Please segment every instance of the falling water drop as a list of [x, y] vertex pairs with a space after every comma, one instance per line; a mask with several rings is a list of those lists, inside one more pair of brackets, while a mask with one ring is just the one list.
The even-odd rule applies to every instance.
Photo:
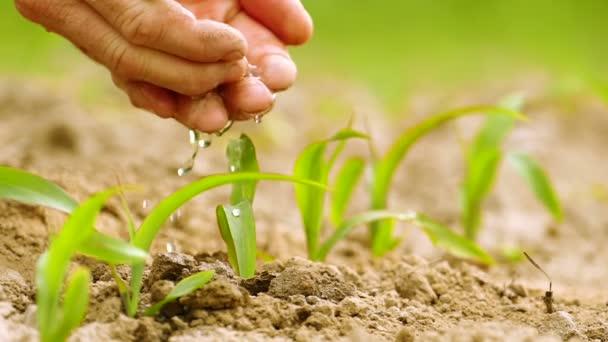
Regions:
[[171, 222], [175, 222], [179, 220], [181, 217], [181, 210], [178, 209], [177, 211], [170, 215], [170, 218], [169, 218]]
[[236, 166], [234, 165], [230, 165], [229, 170], [231, 172], [236, 172]]
[[176, 249], [175, 244], [174, 244], [170, 242], [169, 241], [166, 245], [166, 250], [168, 253], [172, 253], [176, 252]]
[[[210, 138], [205, 139], [201, 140], [200, 132], [191, 129], [189, 132], [189, 139], [193, 149], [190, 159], [186, 162], [186, 166], [181, 167], [177, 171], [178, 176], [183, 176], [189, 173], [193, 169], [195, 160], [198, 153], [200, 147], [207, 148], [210, 143]], [[206, 141], [207, 146], [202, 146], [201, 141]]]
[[257, 124], [261, 124], [262, 122], [262, 115], [258, 115], [260, 114], [254, 116], [254, 122]]
[[239, 217], [241, 213], [239, 209], [237, 208], [233, 208], [231, 211], [232, 215], [235, 217]]
[[207, 139], [202, 139], [198, 141], [198, 146], [202, 148], [207, 148], [211, 146], [211, 139], [209, 138], [205, 138]]
[[150, 205], [149, 200], [146, 200], [146, 199], [142, 201], [142, 207], [143, 209], [147, 209]]

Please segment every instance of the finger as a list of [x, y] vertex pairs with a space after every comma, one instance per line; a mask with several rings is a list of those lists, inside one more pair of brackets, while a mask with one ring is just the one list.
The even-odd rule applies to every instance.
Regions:
[[296, 45], [303, 44], [311, 38], [313, 31], [313, 24], [310, 16], [305, 9], [300, 0], [240, 0], [241, 5], [247, 14], [268, 28], [283, 42], [288, 45]]
[[219, 22], [208, 20], [196, 20], [192, 13], [173, 0], [158, 0], [152, 1], [130, 0], [84, 0], [94, 9], [111, 25], [125, 37], [131, 43], [159, 50], [197, 62], [209, 62], [238, 60], [244, 56], [246, 51], [246, 42], [241, 33], [228, 25]]
[[51, 17], [43, 19], [41, 23], [53, 30], [66, 37], [92, 58], [103, 64], [115, 74], [122, 78], [135, 81], [142, 81], [183, 94], [191, 96], [198, 96], [216, 88], [219, 84], [237, 81], [243, 77], [247, 67], [246, 61], [242, 59], [234, 62], [210, 63], [204, 64], [196, 63], [158, 51], [130, 44], [86, 4], [75, 0], [65, 0], [64, 12], [53, 12], [64, 15], [60, 17]]
[[221, 98], [216, 93], [210, 93], [202, 98], [194, 99], [190, 97], [176, 94], [170, 91], [148, 84], [141, 82], [130, 82], [114, 75], [113, 79], [114, 83], [126, 93], [134, 106], [154, 113], [163, 118], [174, 118], [179, 122], [190, 128], [196, 129], [205, 132], [215, 132], [224, 127], [228, 119], [228, 115]]
[[133, 82], [126, 80], [114, 75], [113, 80], [114, 84], [125, 92], [134, 106], [154, 113], [163, 118], [173, 117], [178, 110], [176, 94], [170, 91], [142, 82]]
[[230, 119], [235, 120], [247, 120], [253, 118], [257, 113], [264, 112], [271, 108], [274, 102], [274, 96], [262, 81], [256, 77], [247, 77], [239, 82], [228, 84], [222, 87], [221, 95], [227, 110], [230, 115]]
[[228, 121], [228, 113], [220, 96], [214, 92], [210, 92], [203, 97], [194, 99], [186, 96], [179, 96], [177, 101], [178, 107], [175, 119], [190, 128], [209, 133], [217, 132], [223, 128]]
[[259, 71], [259, 75], [265, 84], [273, 91], [280, 91], [289, 88], [295, 81], [297, 74], [297, 69], [294, 62], [291, 59], [284, 44], [270, 31], [252, 18], [241, 12], [231, 20], [230, 24], [241, 31], [245, 36], [250, 47], [248, 51], [247, 58], [250, 63], [258, 67]]

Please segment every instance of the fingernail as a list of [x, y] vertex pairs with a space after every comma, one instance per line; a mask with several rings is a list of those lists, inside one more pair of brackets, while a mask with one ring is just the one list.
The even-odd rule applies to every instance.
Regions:
[[231, 61], [238, 60], [244, 57], [244, 55], [243, 51], [239, 50], [235, 50], [226, 54], [223, 58], [224, 61]]
[[261, 71], [261, 75], [264, 82], [267, 85], [273, 90], [282, 90], [288, 88], [294, 83], [297, 73], [296, 67], [292, 61], [281, 55], [270, 55], [263, 59], [260, 67]]

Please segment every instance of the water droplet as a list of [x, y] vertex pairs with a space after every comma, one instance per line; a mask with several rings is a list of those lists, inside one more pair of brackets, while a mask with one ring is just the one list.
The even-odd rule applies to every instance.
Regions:
[[262, 115], [258, 115], [260, 114], [254, 116], [254, 122], [257, 124], [261, 124], [262, 122]]
[[181, 211], [179, 208], [177, 211], [170, 215], [170, 218], [169, 218], [171, 222], [175, 222], [181, 218]]
[[202, 148], [209, 148], [207, 147], [211, 146], [211, 139], [209, 138], [207, 139], [202, 139], [198, 141], [198, 146]]
[[[200, 132], [191, 129], [189, 132], [189, 139], [193, 149], [192, 154], [189, 160], [187, 161], [186, 166], [179, 168], [177, 171], [178, 176], [183, 176], [190, 172], [193, 168], [199, 148], [200, 147], [207, 148], [210, 144], [210, 140], [209, 138], [201, 140]], [[206, 143], [201, 144], [201, 141], [203, 141]]]
[[143, 200], [142, 203], [142, 207], [143, 209], [147, 209], [150, 205], [150, 202], [147, 200]]
[[236, 166], [234, 165], [230, 165], [229, 170], [231, 172], [235, 172], [236, 170]]
[[234, 121], [230, 120], [229, 120], [223, 128], [214, 133], [216, 136], [220, 137], [228, 131], [230, 130], [230, 129], [233, 125]]
[[415, 212], [409, 212], [398, 215], [397, 218], [398, 220], [407, 221], [413, 220], [416, 219], [417, 215]]
[[233, 208], [231, 211], [232, 215], [235, 217], [239, 217], [241, 213], [240, 211], [241, 210], [237, 208]]
[[200, 134], [198, 131], [194, 130], [189, 130], [189, 140], [191, 144], [195, 144], [199, 142], [200, 138]]
[[168, 253], [172, 253], [176, 252], [176, 248], [174, 244], [169, 242], [166, 245], [166, 250]]

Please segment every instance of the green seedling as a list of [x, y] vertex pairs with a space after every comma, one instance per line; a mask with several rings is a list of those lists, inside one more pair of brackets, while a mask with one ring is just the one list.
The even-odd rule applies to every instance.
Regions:
[[79, 325], [84, 318], [87, 310], [90, 279], [90, 272], [84, 268], [78, 268], [68, 280], [62, 305], [60, 302], [64, 280], [72, 258], [78, 251], [80, 246], [92, 236], [94, 231], [93, 224], [98, 213], [102, 208], [106, 200], [118, 191], [114, 189], [100, 193], [94, 196], [75, 209], [51, 244], [48, 251], [41, 256], [38, 262], [36, 270], [36, 296], [38, 308], [37, 315], [37, 321], [42, 341], [64, 341], [73, 329]]
[[[253, 277], [255, 273], [256, 263], [256, 231], [255, 220], [252, 206], [258, 181], [235, 182], [232, 186], [231, 205], [219, 205], [216, 209], [216, 216], [221, 235], [226, 244], [230, 263], [239, 276], [245, 279]], [[230, 141], [227, 148], [227, 156], [229, 163], [229, 172], [260, 172], [254, 145], [250, 138], [243, 134], [240, 138]]]
[[[385, 210], [388, 204], [387, 199], [395, 171], [413, 145], [421, 138], [443, 124], [455, 119], [476, 114], [505, 116], [515, 118], [524, 118], [524, 116], [516, 111], [505, 107], [487, 106], [474, 106], [454, 110], [435, 115], [412, 127], [402, 134], [383, 157], [374, 161], [373, 168], [373, 175], [371, 185], [371, 210]], [[399, 239], [393, 238], [394, 220], [381, 220], [371, 223], [370, 227], [372, 251], [374, 255], [381, 256], [392, 249], [399, 243]]]
[[[299, 155], [294, 168], [294, 176], [300, 179], [309, 179], [324, 184], [328, 183], [330, 173], [338, 156], [343, 149], [346, 140], [354, 138], [369, 139], [367, 135], [348, 128], [339, 132], [330, 138], [310, 145]], [[308, 255], [310, 259], [316, 259], [318, 251], [324, 216], [325, 194], [324, 189], [310, 187], [296, 184], [295, 188], [297, 201], [301, 214], [306, 237]], [[346, 179], [342, 179], [340, 184], [341, 188], [339, 202], [334, 205], [333, 214], [336, 220], [340, 218], [347, 202], [353, 186], [352, 182], [356, 180], [356, 170], [342, 171], [350, 177], [350, 182]], [[325, 152], [329, 143], [338, 143], [330, 158], [325, 160]], [[348, 166], [355, 169], [360, 166]]]
[[[496, 174], [505, 153], [501, 149], [502, 142], [515, 125], [515, 118], [508, 116], [495, 116], [488, 117], [466, 152], [466, 174], [461, 189], [462, 221], [465, 236], [472, 240], [476, 239], [480, 228], [483, 202], [490, 192], [495, 181]], [[537, 198], [548, 210], [556, 221], [560, 222], [563, 215], [559, 201], [547, 176], [538, 163], [523, 153], [507, 153], [506, 158], [515, 169], [524, 179], [533, 191]], [[504, 106], [517, 111], [522, 105], [522, 97], [511, 97], [504, 101]]]
[[89, 295], [90, 272], [84, 268], [77, 268], [68, 279], [62, 305], [60, 301], [63, 284], [72, 257], [76, 254], [84, 254], [108, 263], [121, 263], [142, 262], [147, 257], [146, 253], [122, 241], [100, 233], [93, 228], [94, 220], [107, 198], [120, 190], [109, 190], [93, 197], [81, 205], [57, 185], [38, 176], [24, 171], [8, 167], [0, 167], [0, 199], [9, 199], [32, 205], [44, 206], [72, 214], [52, 241], [48, 251], [41, 255], [37, 265], [36, 274], [38, 314], [38, 324], [42, 341], [64, 341], [73, 329], [79, 325], [86, 313]]
[[[455, 255], [472, 259], [488, 264], [494, 263], [493, 259], [478, 246], [423, 215], [414, 213], [402, 213], [384, 210], [373, 210], [345, 219], [345, 211], [365, 167], [365, 163], [363, 159], [355, 157], [346, 160], [337, 174], [333, 183], [333, 187], [330, 216], [330, 221], [336, 229], [324, 243], [319, 240], [322, 232], [325, 194], [314, 189], [296, 188], [296, 193], [301, 212], [306, 234], [309, 259], [320, 261], [325, 260], [330, 250], [352, 230], [360, 225], [384, 220], [398, 220], [413, 223], [420, 227], [429, 237], [433, 243]], [[329, 175], [345, 145], [347, 139], [356, 138], [369, 139], [366, 135], [347, 128], [329, 139], [308, 146], [301, 154], [296, 163], [295, 172], [296, 176], [316, 180], [323, 183], [329, 183]], [[326, 162], [324, 154], [328, 144], [333, 142], [338, 144]]]
[[[144, 220], [136, 231], [134, 238], [131, 243], [136, 247], [145, 251], [149, 250], [156, 236], [163, 225], [176, 210], [194, 197], [211, 189], [230, 184], [244, 184], [248, 182], [255, 182], [263, 180], [284, 181], [315, 187], [322, 189], [328, 189], [325, 185], [316, 182], [278, 174], [239, 172], [239, 173], [211, 175], [185, 186], [162, 200]], [[145, 265], [144, 261], [131, 264], [131, 281], [129, 289], [122, 292], [121, 296], [125, 299], [126, 311], [129, 316], [135, 316], [137, 312], [140, 294], [143, 283], [143, 278]], [[255, 241], [255, 236], [244, 236], [238, 239], [234, 238], [233, 241]], [[244, 253], [255, 261], [255, 254]], [[242, 248], [235, 245], [235, 250]], [[119, 289], [127, 287], [119, 285]], [[250, 260], [244, 262], [250, 264]], [[196, 287], [191, 287], [192, 291]], [[250, 219], [253, 220], [253, 214]]]

